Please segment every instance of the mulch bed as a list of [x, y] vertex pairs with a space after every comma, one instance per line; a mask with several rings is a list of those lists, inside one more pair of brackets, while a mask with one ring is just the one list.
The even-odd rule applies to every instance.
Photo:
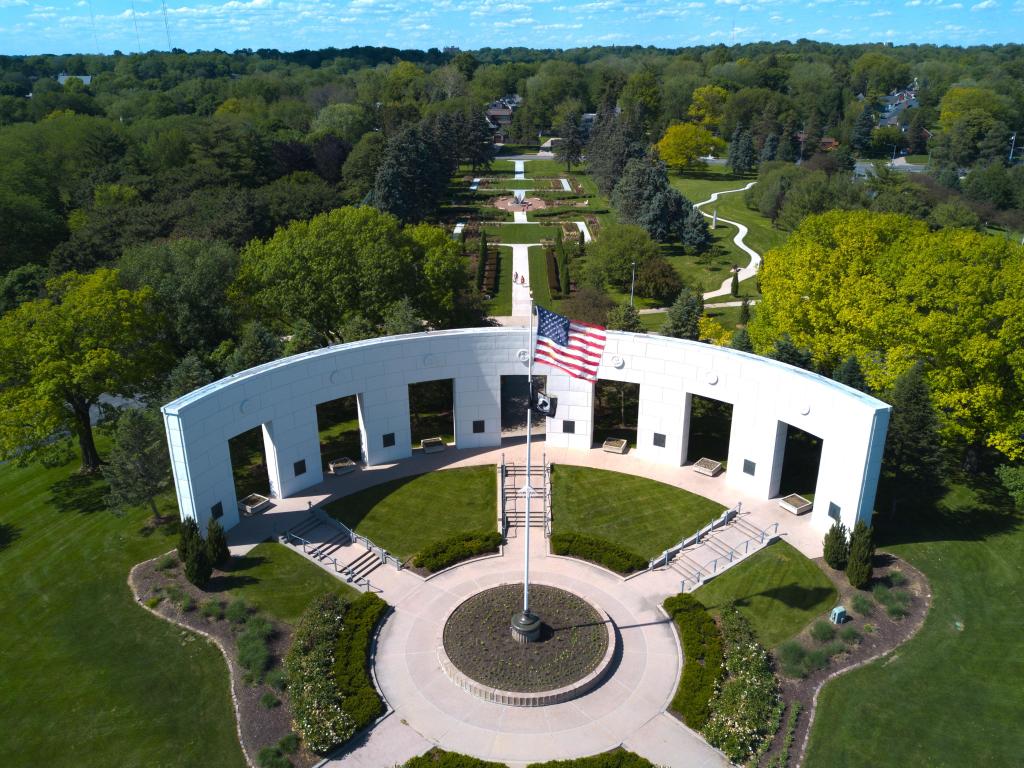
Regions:
[[[900, 571], [907, 581], [896, 589], [909, 593], [910, 599], [906, 606], [907, 615], [898, 619], [890, 618], [884, 606], [876, 602], [870, 590], [856, 590], [850, 586], [844, 572], [832, 570], [821, 558], [814, 560], [832, 581], [839, 593], [836, 605], [844, 605], [850, 618], [843, 626], [855, 628], [861, 635], [861, 641], [832, 659], [826, 668], [813, 672], [803, 679], [791, 679], [782, 675], [781, 667], [777, 664], [785, 708], [780, 727], [771, 748], [758, 764], [764, 766], [783, 749], [788, 714], [793, 703], [798, 700], [802, 706], [791, 748], [789, 765], [797, 766], [801, 764], [814, 718], [818, 694], [825, 683], [835, 677], [890, 653], [913, 636], [923, 624], [931, 603], [931, 588], [924, 574], [905, 561], [889, 553], [878, 553], [875, 558], [874, 582], [885, 584], [890, 573]], [[872, 614], [863, 618], [852, 609], [853, 596], [860, 593], [874, 604]], [[809, 649], [821, 646], [809, 634], [808, 628], [795, 637]], [[866, 625], [872, 625], [873, 631], [866, 631]]]
[[[209, 618], [201, 614], [199, 606], [215, 597], [194, 586], [186, 580], [180, 563], [165, 570], [157, 570], [156, 565], [162, 556], [136, 565], [129, 574], [128, 582], [136, 599], [144, 608], [173, 623], [202, 634], [215, 643], [227, 660], [236, 715], [236, 728], [243, 751], [250, 766], [255, 766], [260, 749], [274, 745], [284, 737], [293, 732], [290, 702], [287, 690], [279, 692], [264, 684], [250, 685], [245, 682], [245, 671], [238, 665], [236, 637], [241, 628], [226, 619]], [[290, 645], [292, 631], [291, 626], [274, 621], [275, 634], [268, 642], [273, 661], [271, 669], [278, 668]], [[301, 747], [299, 751], [287, 757], [296, 768], [308, 768], [323, 759]], [[186, 612], [166, 596], [168, 587], [176, 587], [193, 599], [196, 607]], [[266, 692], [272, 692], [281, 703], [269, 710], [259, 702]], [[181, 631], [181, 643], [196, 642], [197, 636], [193, 632]], [[214, 570], [213, 579], [230, 577], [230, 571]], [[146, 601], [158, 596], [164, 597], [154, 606], [147, 605]]]
[[542, 585], [530, 585], [530, 610], [542, 619], [541, 639], [523, 645], [513, 639], [510, 627], [511, 617], [522, 609], [522, 585], [507, 584], [480, 592], [460, 605], [448, 620], [443, 633], [444, 648], [453, 664], [463, 673], [479, 683], [505, 691], [530, 692], [553, 690], [580, 680], [595, 669], [607, 651], [608, 635], [604, 617], [585, 600], [564, 590]]

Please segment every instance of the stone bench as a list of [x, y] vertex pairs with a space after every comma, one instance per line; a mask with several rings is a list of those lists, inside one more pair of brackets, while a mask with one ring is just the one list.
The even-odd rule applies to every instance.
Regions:
[[238, 502], [238, 509], [241, 514], [245, 516], [250, 516], [258, 514], [271, 507], [272, 503], [270, 499], [260, 494], [253, 493], [247, 496]]
[[446, 447], [444, 440], [440, 437], [433, 437], [429, 438], [425, 438], [421, 440], [421, 448], [424, 453], [435, 453], [444, 451]]
[[800, 515], [810, 511], [813, 506], [813, 502], [797, 494], [791, 494], [779, 500], [779, 506], [785, 510], [795, 515]]
[[357, 463], [348, 457], [342, 457], [328, 462], [328, 469], [331, 474], [336, 475], [343, 475], [353, 472], [357, 467]]
[[607, 438], [602, 445], [602, 450], [606, 452], [620, 454], [625, 454], [629, 448], [629, 444], [627, 440], [619, 438]]
[[694, 471], [701, 474], [711, 477], [715, 477], [722, 472], [722, 463], [711, 459], [702, 457], [692, 465]]

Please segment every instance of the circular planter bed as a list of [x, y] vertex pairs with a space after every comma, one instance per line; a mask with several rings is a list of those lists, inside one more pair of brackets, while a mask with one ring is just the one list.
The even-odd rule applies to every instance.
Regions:
[[566, 701], [584, 694], [602, 681], [610, 666], [616, 643], [614, 626], [609, 617], [572, 592], [545, 585], [530, 585], [531, 610], [543, 620], [539, 641], [523, 644], [516, 642], [510, 628], [511, 617], [522, 609], [522, 585], [506, 584], [473, 595], [455, 608], [445, 622], [438, 657], [444, 671], [460, 687], [485, 700], [520, 706], [538, 706]]

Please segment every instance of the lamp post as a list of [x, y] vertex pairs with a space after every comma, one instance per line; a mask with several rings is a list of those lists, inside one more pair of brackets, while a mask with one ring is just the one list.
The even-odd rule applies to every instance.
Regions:
[[630, 302], [630, 307], [633, 307], [634, 301], [635, 270], [635, 259], [632, 263], [631, 272]]

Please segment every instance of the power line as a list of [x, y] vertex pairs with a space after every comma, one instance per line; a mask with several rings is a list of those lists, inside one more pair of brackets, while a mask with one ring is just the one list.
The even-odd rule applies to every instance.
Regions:
[[168, 21], [167, 10], [165, 0], [161, 0], [163, 18], [167, 40], [168, 51], [172, 50], [171, 38], [169, 30], [169, 25]]
[[137, 21], [136, 9], [134, 0], [132, 0], [131, 5], [133, 22], [136, 34], [137, 40], [137, 48], [139, 53], [142, 54], [141, 38]]
[[91, 0], [88, 0], [88, 7], [90, 16], [92, 33], [97, 54], [103, 53], [101, 52], [96, 31], [95, 18]]

